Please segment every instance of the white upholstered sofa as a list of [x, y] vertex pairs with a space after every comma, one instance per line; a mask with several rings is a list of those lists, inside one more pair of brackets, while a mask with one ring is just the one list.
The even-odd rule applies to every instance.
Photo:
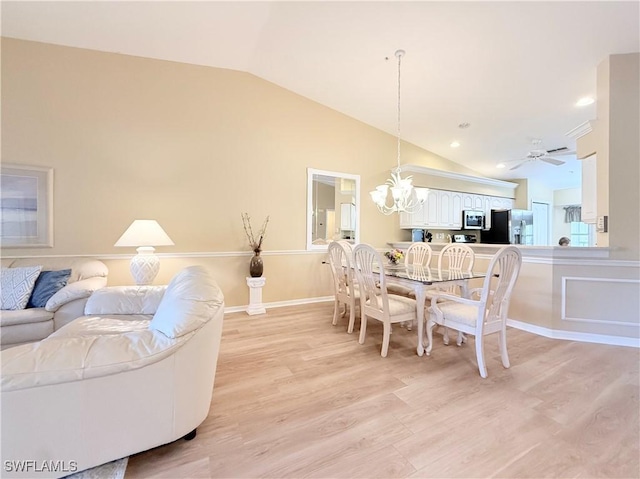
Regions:
[[[189, 435], [207, 417], [211, 400], [222, 329], [224, 301], [220, 288], [203, 267], [194, 266], [184, 269], [173, 278], [168, 286], [124, 287], [104, 288], [94, 293], [86, 305], [86, 315], [71, 322], [40, 342], [13, 347], [0, 352], [2, 397], [1, 456], [5, 477], [59, 477], [165, 444]], [[34, 460], [31, 470], [18, 473], [15, 466], [21, 461]]]
[[44, 307], [0, 311], [0, 345], [2, 349], [12, 346], [40, 340], [45, 338], [72, 320], [84, 314], [85, 303], [93, 291], [106, 286], [107, 282], [108, 269], [104, 263], [98, 260], [80, 257], [72, 258], [60, 258], [30, 258], [16, 259], [2, 258], [2, 268], [21, 268], [31, 266], [42, 266], [42, 271], [53, 271], [67, 269], [72, 269], [67, 285], [58, 291], [49, 299]]

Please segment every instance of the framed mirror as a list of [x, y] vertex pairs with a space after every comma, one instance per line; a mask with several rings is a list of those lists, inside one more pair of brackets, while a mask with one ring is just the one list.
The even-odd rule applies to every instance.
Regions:
[[336, 240], [344, 239], [358, 244], [360, 235], [360, 176], [356, 175], [308, 168], [307, 175], [307, 250], [326, 250], [329, 243]]

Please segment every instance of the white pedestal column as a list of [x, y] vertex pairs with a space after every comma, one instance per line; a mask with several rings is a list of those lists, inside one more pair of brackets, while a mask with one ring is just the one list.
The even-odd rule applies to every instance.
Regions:
[[266, 282], [266, 277], [246, 277], [247, 284], [250, 292], [249, 304], [247, 308], [247, 313], [250, 315], [265, 314], [266, 310], [262, 302], [262, 289]]

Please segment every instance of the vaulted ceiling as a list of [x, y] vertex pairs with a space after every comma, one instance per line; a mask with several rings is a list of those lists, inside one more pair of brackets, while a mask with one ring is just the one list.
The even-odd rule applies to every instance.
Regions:
[[[402, 99], [401, 126], [403, 139], [490, 177], [503, 179], [528, 178], [539, 180], [552, 189], [580, 186], [580, 162], [572, 155], [557, 157], [567, 163], [557, 166], [536, 160], [514, 170], [495, 168], [498, 163], [525, 157], [533, 149], [575, 148], [575, 142], [565, 134], [582, 123], [596, 117], [596, 104], [580, 107], [574, 105], [579, 98], [596, 95], [596, 66], [609, 55], [640, 51], [640, 10], [638, 1], [502, 2], [416, 2], [294, 2], [149, 1], [19, 2], [2, 1], [2, 36], [175, 61], [246, 71], [390, 133], [396, 135], [397, 68], [396, 49], [407, 51], [402, 60]], [[457, 149], [449, 145], [454, 141], [461, 143]], [[396, 158], [389, 158], [390, 169]]]

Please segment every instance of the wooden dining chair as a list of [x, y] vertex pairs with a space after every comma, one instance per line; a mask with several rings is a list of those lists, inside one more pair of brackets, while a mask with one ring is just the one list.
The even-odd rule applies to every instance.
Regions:
[[[420, 266], [425, 269], [428, 269], [432, 258], [432, 249], [428, 243], [420, 242], [413, 242], [406, 250], [404, 258], [404, 266]], [[415, 293], [413, 289], [400, 285], [392, 284], [394, 285], [388, 285], [388, 293], [407, 297], [415, 299]]]
[[427, 322], [427, 330], [428, 344], [426, 352], [429, 356], [433, 346], [433, 328], [438, 325], [454, 329], [475, 336], [476, 356], [481, 377], [486, 378], [487, 374], [484, 355], [484, 337], [491, 334], [497, 333], [499, 338], [499, 345], [503, 366], [508, 369], [510, 365], [507, 351], [506, 332], [506, 323], [510, 297], [519, 273], [522, 261], [520, 250], [516, 247], [509, 245], [501, 248], [491, 260], [482, 287], [469, 291], [472, 296], [477, 295], [478, 299], [472, 299], [443, 293], [433, 297], [429, 311], [429, 318]]
[[408, 248], [405, 255], [404, 261], [405, 265], [420, 265], [428, 269], [432, 258], [432, 250], [431, 246], [427, 243], [423, 242], [413, 242]]
[[384, 261], [381, 254], [368, 244], [359, 244], [354, 249], [354, 264], [360, 291], [360, 303], [361, 323], [359, 341], [360, 345], [365, 342], [367, 322], [368, 318], [373, 318], [383, 323], [383, 338], [381, 350], [381, 357], [387, 357], [392, 323], [398, 323], [417, 320], [416, 301], [412, 299], [388, 294], [386, 280], [384, 272]]
[[[454, 275], [460, 273], [472, 273], [475, 260], [475, 253], [472, 248], [465, 244], [457, 243], [447, 243], [441, 250], [438, 259], [438, 273], [441, 278], [444, 275]], [[462, 286], [454, 284], [450, 284], [447, 286], [440, 286], [426, 293], [427, 301], [428, 305], [435, 294], [443, 293], [461, 296], [465, 296], [467, 293]], [[444, 328], [443, 340], [445, 345], [449, 345], [449, 333], [448, 328]], [[459, 347], [466, 338], [463, 333], [458, 332], [456, 343]]]
[[[348, 248], [344, 246], [339, 242], [331, 242], [328, 247], [329, 264], [331, 268], [333, 279], [335, 299], [334, 306], [334, 313], [332, 324], [337, 326], [338, 316], [344, 317], [349, 310], [349, 320], [347, 328], [348, 334], [353, 332], [355, 322], [356, 308], [360, 306], [360, 293], [354, 278], [354, 272], [352, 266], [352, 256]], [[344, 310], [340, 313], [341, 305], [343, 306]]]
[[337, 240], [336, 242], [342, 246], [349, 254], [350, 259], [352, 259], [354, 246], [353, 243], [347, 240]]

